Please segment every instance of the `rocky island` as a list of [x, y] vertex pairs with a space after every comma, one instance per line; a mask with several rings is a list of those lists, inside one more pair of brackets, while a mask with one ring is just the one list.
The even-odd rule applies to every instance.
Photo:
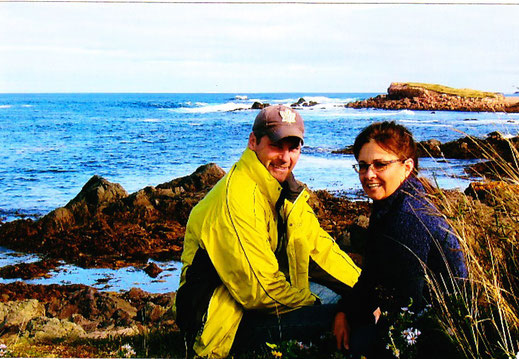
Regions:
[[468, 89], [458, 89], [436, 84], [415, 83], [409, 82], [404, 83], [394, 82], [388, 88], [388, 93], [364, 100], [349, 103], [345, 106], [352, 108], [373, 108], [393, 110], [401, 110], [405, 109], [414, 110], [441, 111], [491, 112], [519, 112], [519, 97], [506, 97], [500, 93], [486, 92]]

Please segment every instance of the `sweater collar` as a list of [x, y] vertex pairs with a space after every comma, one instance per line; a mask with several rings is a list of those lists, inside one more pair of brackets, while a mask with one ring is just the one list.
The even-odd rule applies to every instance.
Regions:
[[281, 184], [271, 175], [262, 163], [258, 160], [256, 153], [247, 147], [237, 164], [237, 168], [246, 172], [248, 176], [256, 182], [260, 190], [268, 199], [270, 203], [274, 206], [280, 195], [282, 188]]
[[413, 177], [408, 177], [397, 189], [393, 194], [384, 199], [373, 202], [373, 212], [377, 214], [376, 217], [382, 216], [389, 211], [393, 204], [403, 195], [408, 194], [415, 195], [418, 193], [424, 193], [425, 189], [422, 184], [417, 178]]

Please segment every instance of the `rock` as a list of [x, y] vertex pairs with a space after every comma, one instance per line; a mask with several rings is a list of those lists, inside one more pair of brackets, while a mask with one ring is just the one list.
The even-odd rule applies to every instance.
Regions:
[[443, 155], [441, 147], [441, 142], [437, 140], [433, 139], [428, 140], [420, 142], [417, 144], [419, 157], [443, 157]]
[[54, 269], [59, 266], [59, 261], [51, 259], [28, 263], [20, 263], [15, 265], [11, 265], [5, 266], [0, 268], [0, 277], [7, 279], [12, 278], [19, 278], [24, 280], [42, 277], [47, 276], [49, 271]]
[[307, 101], [303, 98], [298, 98], [300, 99], [296, 102], [291, 104], [290, 106], [293, 107], [309, 107], [317, 105], [318, 103], [314, 101]]
[[168, 309], [150, 302], [147, 302], [141, 310], [137, 313], [137, 319], [143, 323], [155, 323], [159, 321]]
[[335, 154], [353, 154], [353, 145], [349, 145], [342, 149], [336, 150], [332, 150], [332, 153]]
[[65, 320], [61, 320], [57, 318], [53, 318], [41, 317], [42, 318], [37, 318], [31, 321], [27, 326], [28, 335], [34, 338], [37, 342], [44, 342], [51, 343], [57, 340], [62, 340], [73, 341], [85, 337], [87, 332], [78, 324]]
[[269, 104], [267, 103], [254, 102], [252, 106], [251, 105], [251, 109], [255, 110], [259, 109], [260, 110], [264, 108], [269, 106]]
[[499, 157], [506, 162], [513, 162], [516, 155], [515, 153], [519, 150], [519, 137], [508, 139], [504, 137], [498, 132], [493, 132], [488, 134], [486, 138], [483, 139], [469, 136], [453, 141], [442, 144], [436, 140], [423, 141], [418, 144], [419, 152], [419, 157], [440, 157], [462, 159], [478, 159], [495, 158]]
[[20, 289], [28, 299], [0, 303], [0, 320], [3, 324], [0, 336], [16, 333], [18, 337], [28, 338], [33, 341], [45, 343], [59, 341], [73, 342], [78, 339], [96, 339], [139, 334], [158, 328], [166, 328], [175, 329], [174, 317], [172, 308], [175, 297], [174, 293], [158, 294], [152, 294], [136, 289], [123, 293], [101, 292], [85, 286], [30, 285], [19, 282], [8, 284], [0, 284], [0, 298], [14, 290]]
[[147, 300], [148, 296], [146, 292], [139, 288], [134, 288], [129, 289], [131, 290], [126, 294], [126, 299], [127, 299], [129, 303], [134, 303], [134, 305], [137, 305], [137, 303], [141, 303], [146, 300]]
[[502, 201], [503, 194], [507, 192], [511, 192], [515, 196], [519, 195], [519, 185], [510, 184], [502, 181], [493, 181], [491, 182], [473, 182], [465, 189], [464, 193], [472, 198], [477, 199], [486, 204], [491, 206], [495, 205], [494, 200], [497, 196], [497, 192], [501, 192], [499, 197]]
[[200, 167], [192, 174], [154, 187], [150, 186], [130, 195], [118, 184], [114, 184], [98, 176], [92, 177], [85, 185], [79, 194], [64, 207], [56, 209], [37, 221], [21, 220], [5, 223], [0, 226], [0, 245], [19, 251], [43, 253], [52, 258], [65, 260], [84, 267], [108, 267], [115, 268], [127, 265], [143, 265], [149, 258], [162, 259], [179, 258], [182, 250], [182, 242], [188, 217], [191, 210], [226, 172], [213, 163]]
[[393, 100], [408, 99], [418, 97], [423, 97], [430, 93], [422, 88], [416, 87], [412, 87], [405, 83], [392, 83], [388, 89], [388, 94], [387, 98]]
[[64, 207], [74, 214], [75, 222], [82, 223], [89, 220], [91, 216], [97, 214], [109, 205], [119, 200], [128, 196], [128, 194], [120, 184], [112, 183], [101, 177], [94, 175], [83, 187], [79, 194]]
[[150, 277], [155, 278], [163, 271], [156, 263], [149, 263], [144, 269], [144, 270]]
[[456, 89], [440, 85], [409, 83], [391, 83], [387, 95], [383, 94], [369, 99], [348, 103], [345, 107], [358, 108], [374, 108], [398, 110], [408, 109], [413, 110], [420, 110], [435, 111], [439, 110], [450, 111], [485, 112], [517, 112], [517, 107], [519, 107], [519, 102], [514, 102], [506, 99], [502, 94], [478, 91], [467, 89]]
[[98, 324], [96, 321], [92, 321], [85, 318], [80, 314], [73, 314], [71, 318], [72, 322], [82, 327], [84, 331], [88, 332], [92, 332], [98, 328]]
[[45, 307], [37, 299], [28, 299], [23, 301], [0, 303], [0, 322], [2, 323], [2, 327], [6, 329], [25, 330], [26, 324], [32, 320], [32, 319], [41, 317], [45, 315]]

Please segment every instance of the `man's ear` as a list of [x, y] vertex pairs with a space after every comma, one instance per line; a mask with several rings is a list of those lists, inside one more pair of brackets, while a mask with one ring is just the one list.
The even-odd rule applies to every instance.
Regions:
[[251, 150], [255, 151], [257, 143], [257, 141], [256, 137], [252, 131], [249, 136], [248, 146]]

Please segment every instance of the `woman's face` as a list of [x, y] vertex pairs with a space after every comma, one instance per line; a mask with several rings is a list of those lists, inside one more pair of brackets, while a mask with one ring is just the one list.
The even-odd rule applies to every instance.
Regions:
[[[373, 139], [369, 142], [363, 145], [359, 153], [358, 162], [361, 166], [359, 173], [359, 178], [364, 190], [369, 197], [374, 200], [381, 200], [386, 198], [393, 194], [401, 184], [411, 173], [414, 167], [414, 161], [411, 159], [406, 159], [398, 162], [399, 158], [395, 153], [387, 151], [378, 145]], [[378, 165], [370, 165], [366, 170], [365, 166], [374, 163]], [[361, 168], [364, 164], [364, 170]], [[396, 161], [391, 163], [388, 161]], [[387, 162], [387, 166], [383, 165]]]

